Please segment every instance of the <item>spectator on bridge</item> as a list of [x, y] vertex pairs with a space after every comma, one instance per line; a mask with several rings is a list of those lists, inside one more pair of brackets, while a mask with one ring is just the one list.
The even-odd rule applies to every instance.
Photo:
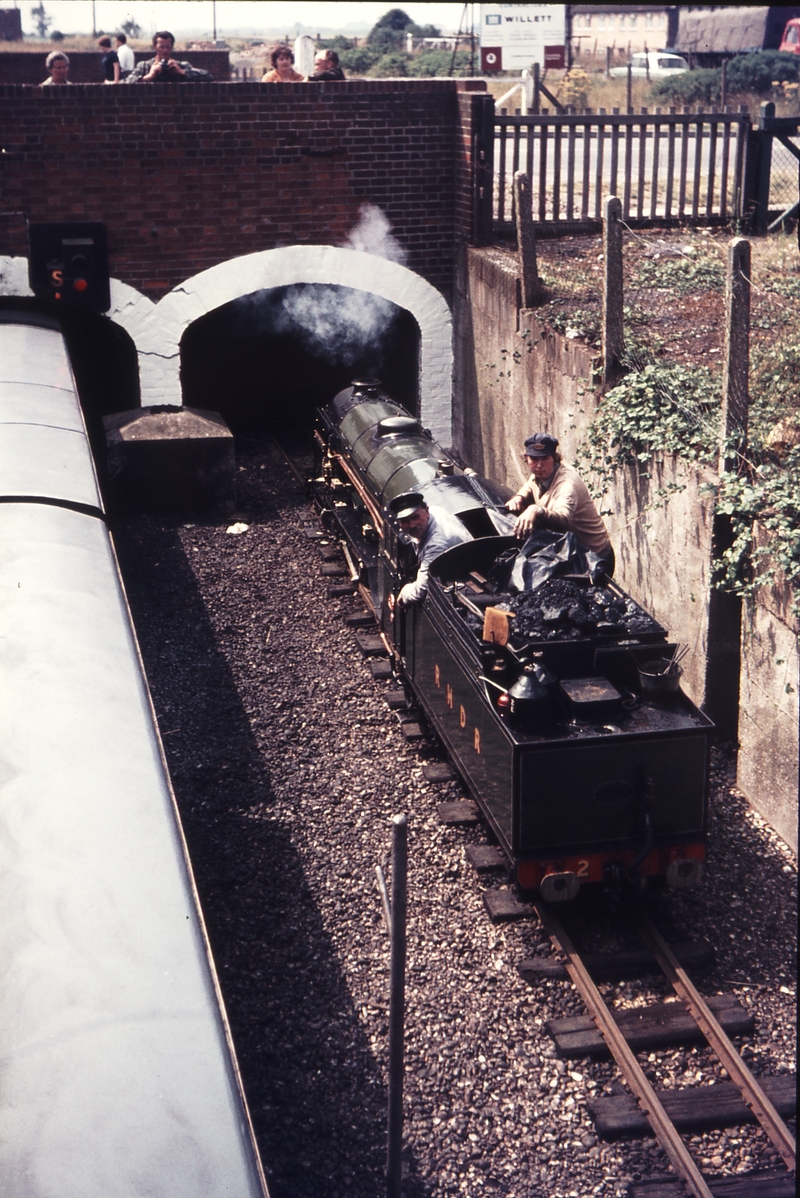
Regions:
[[261, 83], [277, 83], [300, 82], [304, 81], [304, 76], [294, 70], [294, 53], [288, 45], [282, 44], [273, 48], [270, 58], [273, 69], [262, 77]]
[[315, 57], [315, 70], [313, 75], [308, 78], [310, 82], [317, 81], [336, 80], [341, 81], [345, 79], [344, 72], [340, 66], [338, 53], [334, 50], [330, 49], [318, 52]]
[[127, 44], [127, 39], [125, 33], [116, 33], [115, 38], [117, 46], [117, 53], [120, 69], [120, 79], [124, 82], [133, 70], [135, 65], [135, 58], [133, 50]]
[[172, 56], [175, 39], [169, 31], [158, 31], [153, 38], [154, 57], [137, 64], [125, 82], [130, 85], [142, 82], [155, 83], [180, 83], [192, 81], [213, 81], [213, 76], [207, 71], [192, 67], [188, 61], [177, 61]]
[[507, 508], [518, 515], [514, 532], [520, 539], [527, 538], [536, 528], [562, 533], [572, 533], [581, 549], [597, 554], [607, 577], [612, 578], [615, 567], [615, 556], [605, 524], [585, 484], [575, 469], [564, 463], [558, 449], [558, 439], [546, 432], [537, 432], [528, 437], [524, 444], [526, 465], [531, 472], [528, 481], [506, 503]]
[[51, 86], [71, 85], [71, 81], [67, 78], [69, 67], [69, 59], [67, 55], [60, 51], [53, 51], [46, 58], [46, 69], [50, 72], [50, 76], [39, 86]]
[[101, 60], [101, 65], [103, 72], [104, 83], [111, 84], [120, 82], [120, 65], [118, 56], [116, 52], [112, 47], [111, 39], [107, 36], [102, 36], [98, 41], [98, 46], [103, 52], [103, 56]]

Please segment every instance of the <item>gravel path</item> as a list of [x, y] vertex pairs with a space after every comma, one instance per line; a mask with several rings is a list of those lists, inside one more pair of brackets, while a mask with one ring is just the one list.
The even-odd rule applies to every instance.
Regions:
[[[116, 539], [257, 1133], [273, 1198], [376, 1198], [384, 1188], [388, 947], [374, 881], [374, 865], [387, 860], [390, 815], [403, 810], [409, 814], [409, 942], [408, 949], [405, 1198], [433, 1198], [454, 1193], [525, 1198], [625, 1194], [630, 1181], [669, 1168], [652, 1139], [624, 1144], [597, 1144], [585, 1103], [588, 1096], [621, 1089], [617, 1072], [609, 1063], [559, 1062], [543, 1026], [546, 1018], [583, 1009], [568, 983], [528, 986], [514, 967], [521, 958], [546, 949], [534, 923], [492, 927], [480, 898], [485, 885], [464, 862], [464, 847], [485, 840], [483, 831], [441, 827], [436, 805], [462, 794], [456, 784], [428, 785], [421, 774], [426, 751], [408, 748], [341, 618], [357, 601], [328, 601], [317, 546], [304, 530], [311, 514], [301, 488], [273, 449], [251, 440], [238, 446], [242, 534], [227, 533], [231, 521], [208, 523], [131, 519], [118, 528]], [[655, 918], [670, 936], [703, 935], [717, 950], [717, 967], [700, 982], [705, 993], [736, 991], [757, 1013], [758, 1028], [747, 1049], [757, 1073], [794, 1070], [796, 870], [787, 850], [730, 786], [724, 758], [715, 767], [710, 867], [700, 896], [659, 899]], [[734, 1173], [776, 1163], [762, 1134], [750, 1128], [695, 1137], [694, 1145], [707, 1173]], [[660, 1086], [706, 1085], [720, 1074], [706, 1050], [685, 1049], [639, 1056]], [[666, 992], [651, 980], [603, 987], [616, 1006], [639, 1006]], [[609, 915], [599, 898], [580, 910], [585, 945], [609, 938]]]

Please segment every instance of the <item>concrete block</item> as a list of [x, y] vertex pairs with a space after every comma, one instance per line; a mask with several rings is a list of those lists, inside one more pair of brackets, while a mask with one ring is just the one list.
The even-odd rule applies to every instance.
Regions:
[[233, 436], [220, 416], [213, 412], [170, 405], [162, 405], [114, 414], [104, 418], [108, 472], [112, 502], [123, 510], [151, 510], [166, 512], [206, 509], [231, 512], [235, 506], [235, 460]]
[[739, 751], [737, 765], [737, 784], [754, 807], [796, 853], [798, 840], [798, 800], [800, 781], [798, 776], [800, 711], [800, 677], [796, 629], [788, 619], [782, 620], [762, 603], [751, 601], [746, 604], [742, 626], [742, 666], [739, 717]]

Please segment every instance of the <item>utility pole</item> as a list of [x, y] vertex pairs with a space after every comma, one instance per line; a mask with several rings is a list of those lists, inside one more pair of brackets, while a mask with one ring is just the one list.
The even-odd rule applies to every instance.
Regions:
[[92, 35], [94, 39], [97, 35], [96, 8], [96, 0], [92, 0]]
[[213, 38], [215, 45], [217, 40], [217, 32], [216, 9], [216, 0], [212, 0], [213, 22]]

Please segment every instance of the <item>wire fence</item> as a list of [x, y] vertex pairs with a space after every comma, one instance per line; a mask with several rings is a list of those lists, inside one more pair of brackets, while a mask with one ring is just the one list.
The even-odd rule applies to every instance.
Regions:
[[[770, 179], [769, 204], [770, 209], [784, 211], [797, 201], [800, 188], [798, 174], [800, 163], [779, 140], [773, 139]], [[800, 134], [787, 138], [800, 152]]]

